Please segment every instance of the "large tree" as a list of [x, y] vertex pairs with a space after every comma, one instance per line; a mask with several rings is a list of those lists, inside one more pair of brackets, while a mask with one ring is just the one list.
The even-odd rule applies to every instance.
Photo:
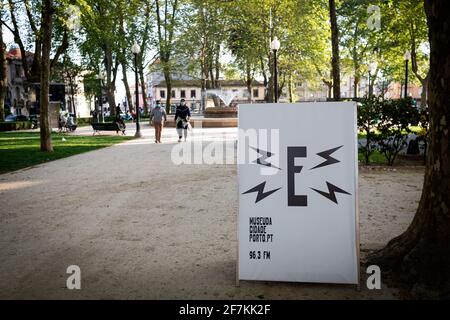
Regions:
[[8, 88], [7, 77], [6, 45], [3, 41], [3, 29], [2, 25], [3, 19], [3, 2], [2, 0], [0, 11], [0, 121], [3, 121], [5, 117], [5, 104], [4, 104]]
[[[138, 43], [140, 47], [140, 52], [138, 55], [137, 64], [137, 70], [139, 77], [140, 87], [143, 103], [144, 114], [148, 114], [149, 108], [147, 98], [147, 90], [145, 78], [145, 71], [149, 64], [150, 63], [148, 55], [151, 41], [153, 37], [152, 26], [154, 28], [152, 16], [152, 5], [150, 1], [142, 0], [135, 0], [137, 9], [133, 11], [134, 15], [132, 19], [129, 19], [128, 28], [128, 34], [127, 36], [130, 41]], [[130, 57], [129, 61], [133, 61], [135, 58]], [[130, 10], [128, 10], [128, 14], [130, 14]], [[133, 65], [133, 70], [136, 70]]]
[[[227, 26], [232, 25], [227, 23], [230, 19], [227, 15], [226, 4], [217, 1], [211, 0], [206, 1], [202, 0], [191, 0], [186, 13], [186, 17], [191, 23], [183, 29], [183, 36], [178, 40], [179, 46], [183, 51], [176, 54], [183, 56], [183, 60], [190, 61], [188, 68], [189, 75], [201, 81], [202, 95], [202, 109], [205, 105], [206, 90], [218, 88], [220, 75], [222, 70], [221, 55], [223, 51], [222, 46], [228, 33]], [[216, 105], [220, 105], [220, 99], [214, 98]], [[236, 21], [232, 23], [235, 25]]]
[[[20, 49], [22, 58], [22, 66], [26, 78], [29, 83], [36, 83], [40, 81], [40, 75], [42, 67], [42, 46], [44, 27], [43, 15], [47, 13], [41, 10], [49, 4], [42, 1], [36, 1], [26, 0], [20, 1], [8, 0], [8, 20], [1, 20], [2, 24], [13, 34], [14, 40]], [[60, 1], [56, 3], [52, 2], [50, 8], [52, 17], [57, 16], [58, 18], [52, 24], [52, 30], [50, 30], [52, 38], [52, 45], [54, 54], [50, 62], [50, 69], [55, 66], [68, 47], [71, 34], [70, 31], [70, 26], [66, 23], [68, 18], [68, 10], [67, 12], [68, 3], [64, 1]], [[29, 55], [26, 49], [33, 46], [34, 50], [30, 66]]]
[[51, 137], [51, 127], [49, 121], [49, 83], [51, 67], [50, 56], [52, 36], [52, 27], [54, 11], [52, 0], [43, 0], [42, 9], [42, 18], [41, 27], [43, 32], [41, 38], [42, 44], [41, 61], [40, 84], [40, 139], [41, 151], [52, 152], [53, 148]]
[[333, 89], [333, 99], [338, 101], [341, 97], [340, 92], [340, 66], [339, 43], [339, 31], [337, 19], [336, 6], [335, 0], [329, 0], [329, 7], [330, 23], [331, 31], [332, 53], [332, 67]]
[[423, 298], [450, 298], [450, 141], [449, 137], [450, 121], [450, 91], [448, 90], [450, 81], [450, 40], [449, 31], [450, 19], [447, 0], [424, 0], [425, 8], [428, 23], [430, 47], [429, 103], [430, 117], [429, 148], [423, 192], [418, 209], [412, 223], [405, 233], [389, 242], [385, 248], [371, 255], [368, 260], [368, 264], [377, 264], [389, 277], [407, 285], [410, 292], [414, 297]]
[[280, 41], [281, 47], [278, 53], [279, 95], [285, 92], [290, 102], [295, 100], [294, 89], [297, 83], [307, 82], [311, 85], [317, 86], [322, 79], [317, 80], [317, 74], [329, 74], [330, 66], [331, 47], [330, 42], [328, 3], [322, 0], [286, 0], [282, 1], [264, 0], [244, 0], [229, 2], [226, 13], [228, 37], [227, 46], [230, 50], [249, 88], [252, 80], [258, 76], [262, 77], [267, 90], [266, 101], [271, 102], [274, 97], [274, 81], [273, 54], [270, 49], [270, 43], [276, 35]]
[[173, 65], [174, 63], [173, 58], [176, 42], [176, 33], [177, 25], [179, 25], [178, 17], [180, 9], [180, 5], [178, 0], [155, 0], [157, 32], [157, 42], [161, 66], [165, 79], [167, 92], [166, 97], [166, 111], [170, 112], [172, 93], [172, 79]]
[[[353, 97], [357, 99], [360, 95], [359, 89], [361, 80], [370, 73], [369, 64], [378, 62], [380, 50], [380, 42], [379, 40], [381, 33], [380, 31], [371, 30], [371, 26], [368, 22], [369, 16], [366, 9], [370, 6], [371, 0], [343, 0], [337, 12], [341, 21], [339, 25], [341, 33], [340, 41], [342, 46], [344, 59], [347, 58], [352, 70], [353, 78]], [[376, 72], [371, 76], [371, 82], [369, 85], [369, 93], [372, 93], [373, 83], [375, 78]]]
[[[49, 119], [49, 85], [52, 75], [52, 71], [57, 64], [60, 58], [68, 48], [71, 34], [71, 27], [67, 22], [69, 18], [68, 3], [64, 1], [59, 1], [56, 3], [51, 0], [34, 1], [28, 0], [23, 0], [23, 2], [8, 0], [8, 5], [9, 21], [3, 20], [0, 22], [14, 35], [14, 40], [18, 45], [21, 52], [23, 70], [28, 83], [40, 83], [40, 122], [41, 150], [50, 152], [53, 151], [51, 136], [51, 129]], [[26, 49], [28, 47], [34, 47], [34, 53], [31, 58]], [[49, 57], [53, 52], [53, 58]]]
[[70, 101], [69, 110], [75, 114], [75, 117], [77, 117], [77, 111], [75, 103], [75, 96], [79, 93], [78, 79], [82, 74], [82, 66], [73, 61], [73, 59], [70, 55], [66, 53], [63, 58], [62, 65], [62, 77], [63, 81], [67, 84], [68, 88], [68, 93], [70, 97]]
[[408, 83], [422, 85], [421, 101], [421, 105], [424, 109], [427, 103], [427, 99], [429, 72], [429, 50], [427, 21], [424, 9], [423, 0], [399, 0], [381, 3], [382, 14], [382, 29], [378, 32], [370, 34], [379, 34], [383, 36], [380, 42], [380, 47], [385, 55], [383, 60], [387, 66], [393, 71], [393, 80], [398, 81], [404, 84], [404, 62], [403, 57], [406, 50], [411, 51], [411, 59], [410, 64], [412, 72]]
[[120, 6], [121, 2], [112, 2], [108, 0], [86, 0], [87, 6], [83, 7], [82, 23], [84, 34], [84, 40], [81, 46], [81, 51], [86, 63], [90, 69], [94, 70], [104, 78], [103, 89], [105, 90], [108, 103], [111, 114], [115, 116], [116, 108], [116, 99], [115, 94], [117, 77], [120, 63], [121, 45], [121, 39], [119, 15], [122, 11]]

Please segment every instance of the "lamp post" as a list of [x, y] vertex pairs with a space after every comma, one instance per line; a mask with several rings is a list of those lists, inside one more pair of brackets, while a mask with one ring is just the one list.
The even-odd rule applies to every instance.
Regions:
[[274, 87], [275, 103], [277, 103], [279, 94], [278, 93], [278, 70], [277, 53], [280, 48], [280, 42], [276, 36], [271, 43], [271, 50], [273, 51], [274, 55]]
[[376, 62], [373, 62], [369, 64], [369, 78], [368, 89], [368, 93], [369, 97], [373, 95], [373, 86], [371, 85], [372, 79], [372, 75], [375, 75], [375, 73], [377, 69], [378, 66]]
[[409, 61], [411, 58], [411, 53], [408, 51], [406, 51], [404, 55], [405, 65], [405, 83], [404, 94], [404, 98], [406, 99], [408, 95], [408, 79], [409, 65]]
[[136, 99], [135, 107], [136, 109], [136, 130], [135, 137], [137, 138], [141, 138], [142, 136], [140, 129], [140, 121], [139, 100], [139, 93], [138, 72], [138, 55], [140, 52], [140, 46], [135, 42], [132, 46], [131, 50], [134, 55], [135, 75], [135, 79]]

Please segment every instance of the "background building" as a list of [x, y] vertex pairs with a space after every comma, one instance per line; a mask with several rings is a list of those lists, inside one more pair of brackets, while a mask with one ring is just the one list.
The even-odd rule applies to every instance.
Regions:
[[[23, 115], [30, 116], [30, 110], [34, 96], [27, 85], [24, 71], [22, 65], [22, 57], [20, 49], [17, 47], [12, 47], [6, 55], [7, 65], [7, 73], [8, 87], [5, 102], [5, 109], [6, 113], [10, 113], [16, 115]], [[27, 51], [27, 58], [31, 64], [33, 58], [33, 54]]]
[[[215, 107], [214, 98], [219, 97], [225, 102], [230, 101], [230, 104], [249, 103], [260, 103], [264, 102], [265, 94], [265, 88], [263, 83], [256, 81], [253, 82], [251, 88], [251, 97], [249, 97], [249, 93], [245, 81], [237, 80], [223, 80], [219, 81], [219, 89], [214, 89], [206, 90], [206, 103], [205, 108]], [[194, 113], [195, 112], [201, 110], [202, 100], [202, 88], [200, 80], [172, 80], [172, 89], [170, 93], [167, 90], [165, 81], [161, 81], [157, 84], [152, 85], [151, 95], [153, 100], [160, 100], [164, 104], [168, 94], [171, 94], [171, 101], [174, 106], [180, 103], [181, 99], [185, 99], [188, 105]], [[227, 106], [224, 102], [222, 106]]]

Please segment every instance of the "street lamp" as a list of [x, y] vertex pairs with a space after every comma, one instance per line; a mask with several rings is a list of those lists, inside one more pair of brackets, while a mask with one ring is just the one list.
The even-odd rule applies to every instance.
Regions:
[[378, 66], [376, 62], [373, 62], [369, 64], [369, 78], [368, 89], [368, 93], [369, 97], [373, 95], [373, 87], [371, 86], [372, 76], [373, 74], [374, 76]]
[[408, 51], [406, 51], [404, 55], [405, 65], [405, 83], [404, 94], [404, 98], [406, 99], [408, 95], [408, 71], [409, 61], [411, 58], [411, 53]]
[[278, 101], [278, 70], [277, 57], [277, 53], [280, 48], [280, 42], [276, 36], [271, 43], [271, 50], [273, 51], [274, 55], [274, 87], [275, 103], [279, 102]]
[[139, 45], [135, 42], [132, 46], [131, 48], [132, 52], [134, 55], [135, 75], [135, 79], [136, 99], [135, 107], [136, 109], [136, 130], [135, 137], [137, 138], [141, 138], [142, 136], [141, 132], [140, 131], [140, 121], [139, 100], [139, 93], [138, 72], [138, 54], [140, 53], [141, 49]]

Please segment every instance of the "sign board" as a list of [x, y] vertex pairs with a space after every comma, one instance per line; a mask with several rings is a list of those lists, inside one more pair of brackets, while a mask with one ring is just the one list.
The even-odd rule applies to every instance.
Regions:
[[254, 280], [323, 283], [359, 284], [359, 237], [357, 195], [358, 187], [356, 103], [337, 102], [333, 103], [270, 104], [247, 104], [239, 106], [238, 171], [239, 179], [239, 214], [238, 225], [239, 247], [238, 280]]

